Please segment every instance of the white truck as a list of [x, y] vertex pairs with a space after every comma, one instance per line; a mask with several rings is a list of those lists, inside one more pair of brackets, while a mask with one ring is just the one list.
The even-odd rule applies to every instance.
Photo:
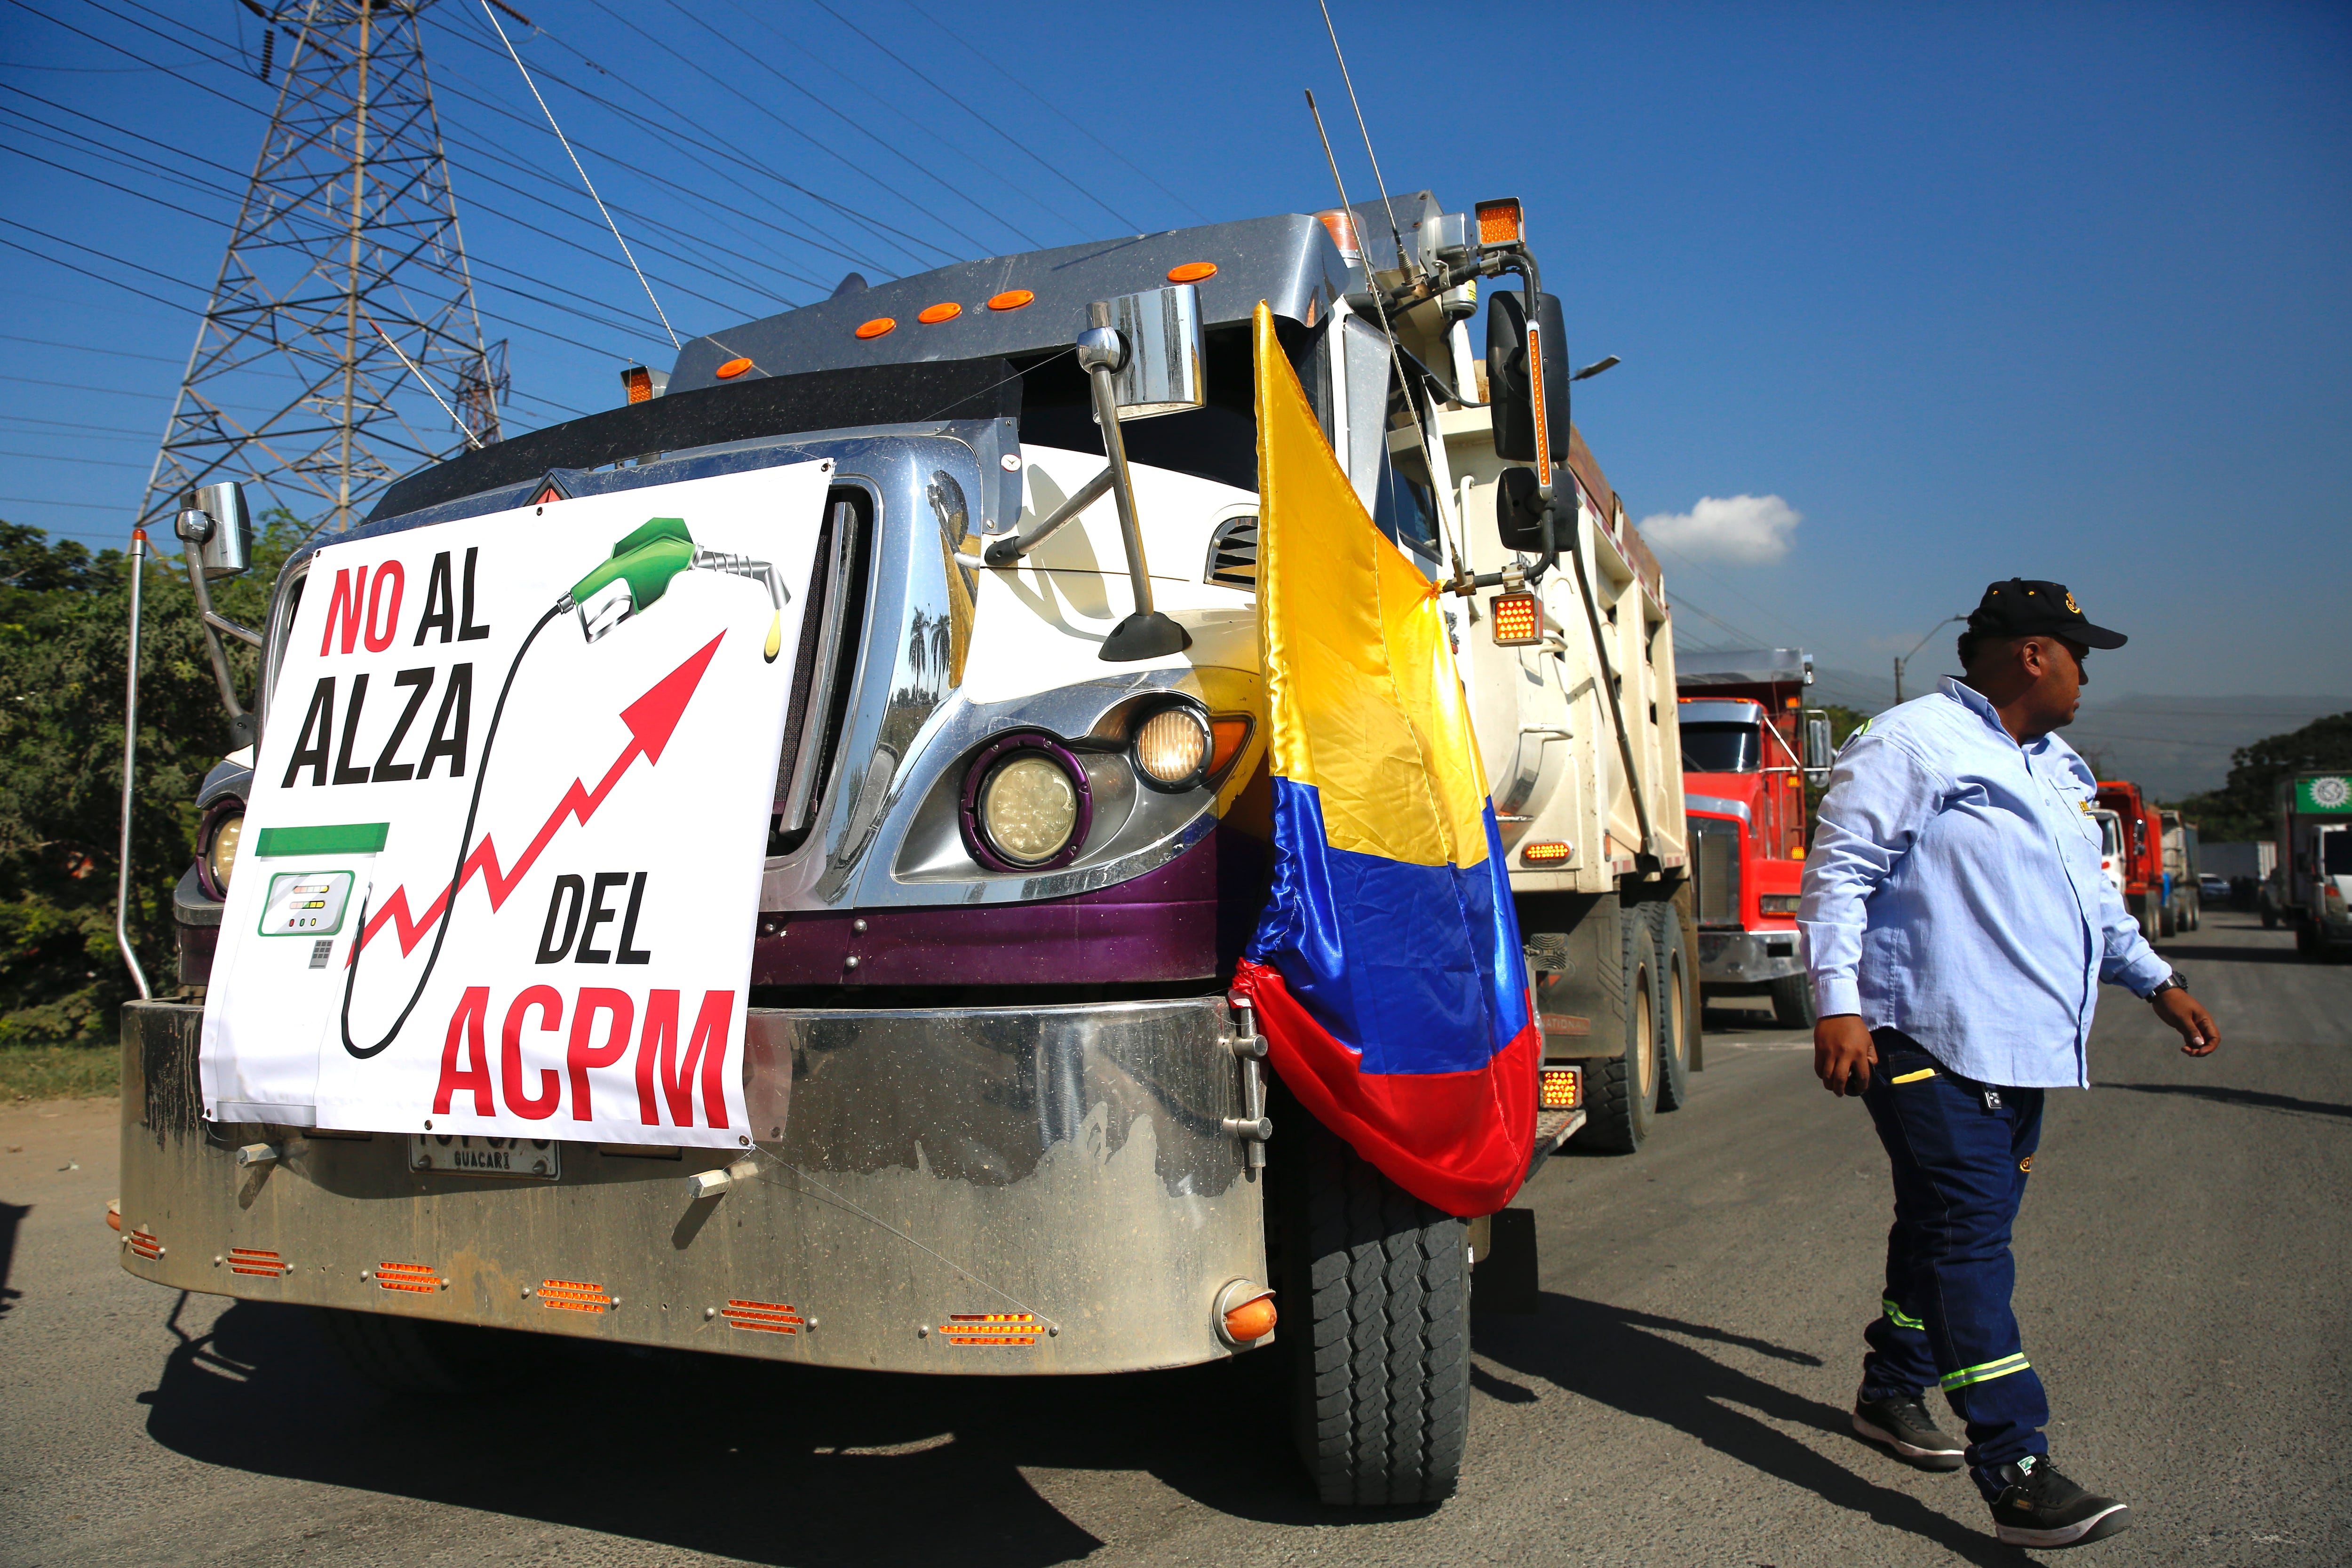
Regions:
[[[830, 460], [814, 570], [767, 590], [801, 606], [742, 1026], [743, 1098], [754, 1120], [741, 1152], [539, 1139], [498, 1142], [254, 1120], [204, 1095], [199, 1039], [226, 893], [265, 847], [242, 822], [256, 752], [224, 763], [204, 786], [202, 841], [178, 891], [180, 991], [124, 1013], [123, 1267], [164, 1287], [310, 1305], [367, 1376], [432, 1396], [499, 1373], [490, 1331], [517, 1330], [840, 1367], [965, 1374], [1106, 1373], [1194, 1364], [1286, 1344], [1292, 1421], [1316, 1489], [1332, 1502], [1410, 1503], [1449, 1495], [1464, 1454], [1470, 1268], [1532, 1292], [1532, 1230], [1523, 1211], [1463, 1221], [1406, 1196], [1262, 1079], [1252, 1020], [1225, 990], [1270, 874], [1255, 600], [1256, 462], [1249, 321], [1261, 300], [1367, 509], [1447, 594], [1547, 1041], [1537, 1163], [1570, 1135], [1632, 1150], [1700, 1066], [1670, 616], [1658, 569], [1569, 419], [1557, 301], [1541, 295], [1515, 201], [1450, 215], [1426, 193], [1351, 209], [1235, 222], [955, 265], [695, 338], [665, 375], [632, 370], [626, 405], [431, 465], [393, 484], [354, 539], [393, 540], [500, 513], [558, 520], [579, 500]], [[261, 641], [257, 753], [273, 779], [303, 711], [278, 686], [318, 545], [283, 567]], [[243, 502], [216, 486], [180, 515], [193, 579], [237, 571]], [[588, 635], [632, 605], [625, 563], [677, 545], [650, 522], [575, 593]], [[1497, 294], [1482, 365], [1465, 327], [1477, 285], [1508, 271], [1530, 284], [1536, 331], [1514, 292]], [[313, 967], [346, 963], [348, 934], [319, 937]], [[675, 851], [690, 858], [716, 830], [681, 822]]]
[[2279, 781], [2276, 791], [2275, 865], [2260, 889], [2260, 910], [2265, 929], [2284, 921], [2294, 927], [2298, 952], [2323, 961], [2352, 952], [2352, 773], [2309, 771]]

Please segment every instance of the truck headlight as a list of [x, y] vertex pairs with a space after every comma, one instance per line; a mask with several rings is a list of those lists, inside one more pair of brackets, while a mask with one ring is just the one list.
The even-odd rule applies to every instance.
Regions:
[[1181, 704], [1160, 709], [1144, 720], [1135, 732], [1130, 749], [1139, 775], [1149, 786], [1171, 793], [1194, 788], [1205, 776], [1212, 748], [1210, 729], [1206, 719], [1190, 705]]
[[1052, 739], [1036, 733], [1002, 737], [975, 758], [968, 772], [961, 807], [970, 847], [983, 863], [1003, 871], [1045, 868], [1072, 859], [1082, 847], [1091, 817], [1090, 791], [1077, 759]]
[[224, 897], [227, 892], [236, 859], [244, 813], [242, 803], [235, 803], [230, 808], [215, 815], [207, 826], [202, 844], [201, 854], [205, 873], [215, 890]]

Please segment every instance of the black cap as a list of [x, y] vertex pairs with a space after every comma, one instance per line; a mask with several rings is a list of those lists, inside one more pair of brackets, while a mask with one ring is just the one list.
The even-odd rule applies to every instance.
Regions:
[[2065, 585], [2047, 581], [2013, 578], [1989, 585], [1979, 606], [1968, 618], [1969, 630], [1981, 637], [2000, 637], [2053, 635], [2095, 648], [2111, 649], [2126, 646], [2126, 636], [2090, 623]]

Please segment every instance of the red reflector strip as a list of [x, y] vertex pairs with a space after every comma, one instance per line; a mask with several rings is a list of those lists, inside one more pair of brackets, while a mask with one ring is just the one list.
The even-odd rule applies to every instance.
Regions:
[[950, 1346], [1034, 1346], [1037, 1337], [1037, 1319], [1034, 1313], [951, 1314], [939, 1331]]
[[275, 1279], [283, 1277], [290, 1271], [290, 1267], [278, 1252], [240, 1247], [230, 1247], [227, 1259], [231, 1271], [236, 1274]]
[[803, 1318], [789, 1304], [772, 1303], [743, 1300], [730, 1300], [720, 1315], [737, 1330], [793, 1334], [799, 1332], [803, 1325]]
[[1539, 1108], [1545, 1110], [1574, 1110], [1580, 1104], [1581, 1075], [1577, 1069], [1547, 1068], [1541, 1071]]
[[381, 1289], [410, 1293], [432, 1293], [439, 1289], [438, 1273], [433, 1266], [410, 1263], [380, 1262], [375, 1268], [376, 1283]]
[[152, 1261], [160, 1258], [163, 1250], [160, 1239], [143, 1226], [128, 1233], [128, 1240], [131, 1249], [142, 1259]]
[[542, 1282], [539, 1294], [542, 1307], [551, 1310], [602, 1313], [609, 1310], [613, 1300], [600, 1283], [548, 1279]]

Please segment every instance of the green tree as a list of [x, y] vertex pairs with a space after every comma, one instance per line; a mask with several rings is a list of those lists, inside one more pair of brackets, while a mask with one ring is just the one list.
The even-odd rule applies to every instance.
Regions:
[[[113, 935], [121, 799], [130, 569], [124, 551], [96, 552], [30, 527], [0, 522], [0, 1044], [106, 1042], [113, 1037], [115, 1009], [134, 993]], [[192, 861], [200, 783], [229, 749], [228, 731], [185, 574], [175, 556], [149, 561], [143, 588], [137, 789], [132, 814], [131, 933], [143, 969], [160, 995], [177, 986], [171, 889]], [[301, 536], [290, 514], [268, 516], [250, 574], [212, 585], [216, 609], [231, 618], [258, 627], [278, 568]], [[229, 658], [242, 694], [251, 699], [257, 661], [252, 650], [232, 642]]]
[[2280, 781], [2300, 772], [2323, 769], [2352, 769], [2352, 711], [2322, 717], [2298, 730], [2262, 739], [2232, 752], [2232, 767], [2221, 789], [2183, 798], [2179, 806], [2185, 819], [2197, 824], [2203, 842], [2239, 842], [2269, 838], [2275, 830], [2275, 789]]

